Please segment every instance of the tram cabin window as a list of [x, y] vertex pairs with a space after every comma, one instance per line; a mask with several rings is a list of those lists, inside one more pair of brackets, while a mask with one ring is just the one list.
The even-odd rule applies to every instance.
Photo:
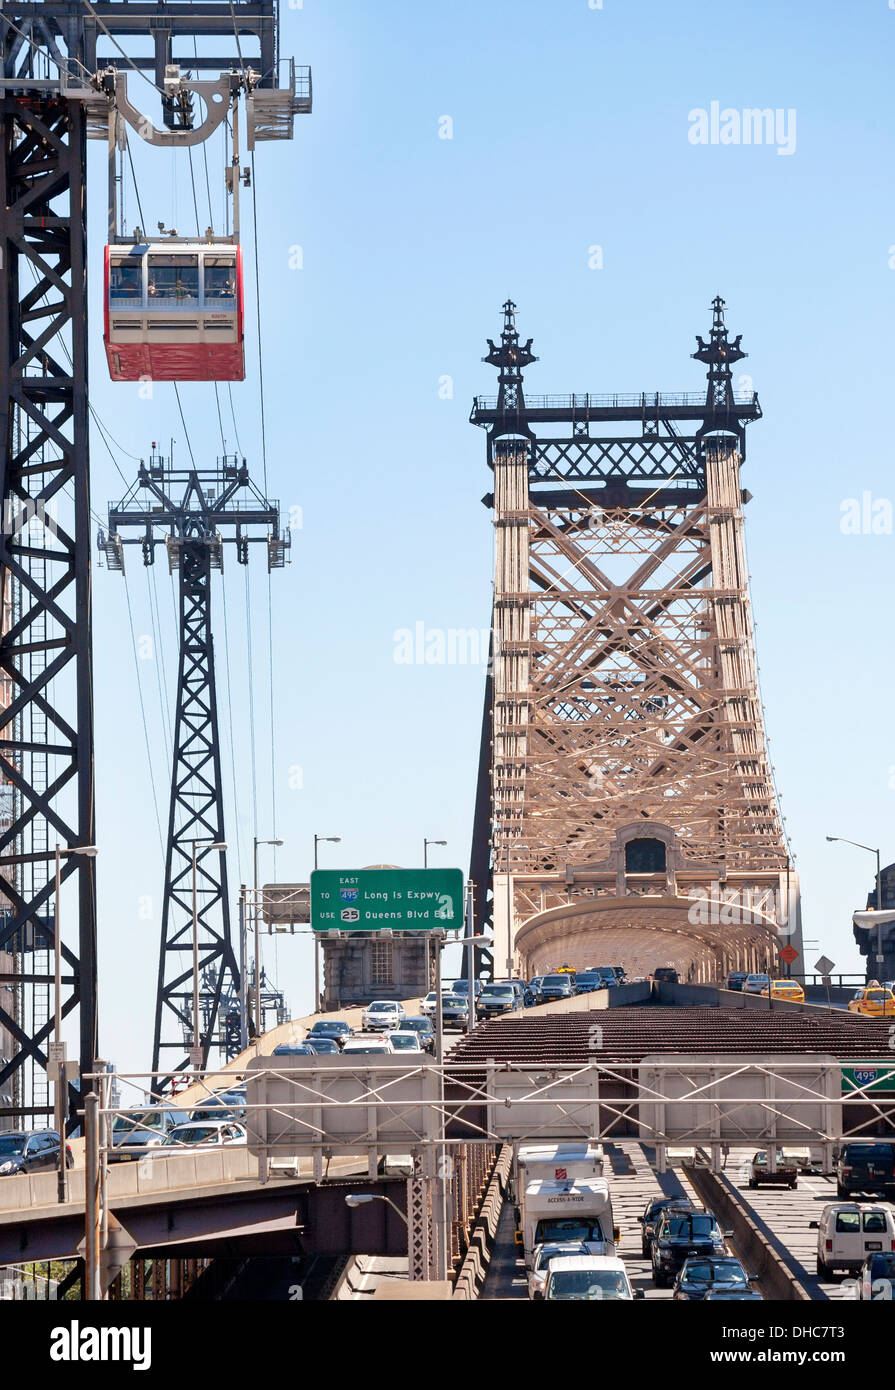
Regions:
[[128, 257], [123, 259], [111, 259], [110, 264], [110, 298], [114, 300], [141, 301], [143, 296], [142, 283], [142, 257]]
[[194, 301], [198, 303], [199, 291], [198, 256], [154, 254], [149, 256], [148, 277], [148, 292], [150, 298], [171, 300], [179, 302]]
[[204, 295], [206, 303], [211, 301], [234, 300], [236, 292], [236, 261], [231, 257], [210, 256], [206, 255], [204, 259]]

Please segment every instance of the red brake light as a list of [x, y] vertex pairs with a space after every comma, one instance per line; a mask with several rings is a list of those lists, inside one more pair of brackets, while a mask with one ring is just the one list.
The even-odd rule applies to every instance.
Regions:
[[826, 1248], [827, 1252], [832, 1250], [832, 1239], [827, 1239], [825, 1243]]

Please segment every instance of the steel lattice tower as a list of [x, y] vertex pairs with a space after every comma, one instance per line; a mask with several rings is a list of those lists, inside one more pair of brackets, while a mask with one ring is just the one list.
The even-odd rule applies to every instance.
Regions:
[[[215, 469], [179, 469], [153, 453], [148, 466], [141, 464], [136, 482], [124, 499], [109, 509], [109, 534], [99, 536], [110, 569], [124, 571], [124, 546], [141, 545], [145, 565], [153, 564], [157, 545], [164, 544], [171, 571], [179, 574], [179, 656], [161, 936], [152, 1068], [160, 1077], [187, 1064], [185, 1053], [193, 1026], [193, 848], [196, 844], [199, 978], [213, 983], [200, 994], [200, 1032], [203, 1067], [214, 1039], [222, 997], [239, 996], [239, 973], [231, 942], [226, 852], [202, 850], [198, 844], [225, 841], [223, 795], [211, 612], [211, 572], [223, 569], [224, 544], [233, 544], [239, 564], [248, 564], [250, 545], [262, 543], [267, 547], [269, 569], [283, 567], [289, 547], [289, 533], [280, 534], [278, 504], [264, 499], [252, 485], [245, 461], [226, 456]], [[230, 1057], [239, 1050], [239, 1022], [227, 1032], [225, 1050]], [[164, 1055], [182, 1054], [177, 1064], [167, 1068]]]
[[[789, 905], [795, 886], [766, 748], [757, 679], [743, 537], [743, 502], [738, 473], [745, 455], [745, 425], [762, 414], [755, 392], [734, 392], [731, 366], [745, 355], [725, 329], [723, 300], [714, 300], [710, 341], [699, 339], [695, 357], [709, 368], [705, 393], [526, 397], [521, 374], [536, 359], [516, 331], [514, 304], [506, 302], [502, 338], [484, 360], [499, 369], [497, 399], [476, 398], [470, 420], [487, 428], [495, 530], [494, 652], [483, 725], [471, 877], [479, 885], [476, 926], [494, 922], [498, 973], [512, 972], [518, 931], [545, 960], [551, 932], [562, 941], [571, 907], [580, 913], [647, 924], [647, 910], [634, 912], [629, 897], [663, 899], [661, 912], [681, 912], [681, 895], [697, 882], [729, 884], [744, 892], [776, 891], [783, 873]], [[772, 917], [763, 927], [730, 934], [731, 948], [751, 959], [772, 947]], [[715, 949], [706, 932], [694, 950]]]

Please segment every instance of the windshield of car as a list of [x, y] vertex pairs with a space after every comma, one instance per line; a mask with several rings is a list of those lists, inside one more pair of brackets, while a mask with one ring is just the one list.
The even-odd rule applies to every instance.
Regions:
[[432, 1023], [426, 1018], [411, 1017], [404, 1020], [403, 1028], [419, 1032], [432, 1032]]
[[512, 1000], [514, 993], [511, 987], [490, 985], [484, 987], [479, 995], [480, 999], [493, 999], [502, 1000], [507, 999]]
[[747, 981], [769, 983], [769, 976], [765, 975], [751, 975], [747, 977]]
[[707, 1237], [713, 1235], [716, 1230], [715, 1222], [710, 1216], [698, 1214], [688, 1215], [677, 1215], [670, 1213], [666, 1218], [663, 1232], [665, 1236], [690, 1238]]
[[534, 1244], [541, 1244], [551, 1241], [602, 1241], [604, 1237], [599, 1218], [575, 1217], [553, 1217], [537, 1221]]
[[742, 1284], [746, 1282], [744, 1273], [741, 1267], [734, 1263], [721, 1263], [689, 1260], [685, 1267], [685, 1278], [688, 1280], [729, 1284]]
[[167, 1137], [166, 1144], [194, 1145], [216, 1141], [219, 1135], [219, 1128], [215, 1125], [200, 1125], [185, 1126], [177, 1128]]
[[384, 1013], [397, 1011], [397, 1003], [393, 1001], [374, 1001], [368, 1007], [368, 1012], [380, 1012]]
[[543, 977], [542, 986], [564, 986], [571, 983], [571, 977], [567, 974], [556, 974]]
[[138, 1132], [148, 1129], [160, 1132], [164, 1127], [164, 1118], [160, 1111], [136, 1111], [116, 1116], [112, 1129], [114, 1134], [120, 1134], [136, 1130]]
[[391, 1040], [393, 1049], [416, 1050], [420, 1049], [418, 1040], [415, 1035], [411, 1037], [405, 1036], [393, 1036]]
[[26, 1140], [26, 1135], [15, 1133], [9, 1133], [5, 1135], [0, 1135], [0, 1157], [8, 1157], [23, 1154]]
[[346, 1048], [345, 1052], [350, 1055], [371, 1055], [388, 1054], [391, 1050], [386, 1044], [369, 1044], [361, 1046], [354, 1046]]
[[347, 1025], [341, 1022], [334, 1022], [319, 1022], [315, 1023], [310, 1031], [311, 1034], [329, 1035], [334, 1036], [347, 1031]]
[[612, 1270], [588, 1270], [578, 1271], [564, 1270], [551, 1273], [549, 1288], [549, 1297], [579, 1300], [628, 1297], [628, 1285], [624, 1272]]

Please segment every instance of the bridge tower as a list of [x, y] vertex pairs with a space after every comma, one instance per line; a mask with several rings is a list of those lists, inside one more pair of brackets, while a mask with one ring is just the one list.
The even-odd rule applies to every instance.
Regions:
[[745, 426], [762, 415], [756, 392], [734, 390], [732, 366], [746, 355], [725, 328], [724, 302], [715, 298], [709, 340], [697, 339], [696, 359], [708, 367], [705, 393], [525, 396], [522, 371], [537, 359], [517, 335], [513, 302], [505, 303], [502, 339], [484, 360], [498, 369], [498, 397], [475, 399], [470, 419], [487, 430], [495, 538], [493, 649], [482, 736], [471, 875], [477, 885], [476, 926], [493, 925], [498, 974], [619, 962], [636, 974], [672, 962], [685, 978], [707, 978], [729, 968], [779, 967], [776, 952], [788, 943], [799, 949], [798, 881], [787, 847], [767, 752], [757, 677], [743, 530]]

